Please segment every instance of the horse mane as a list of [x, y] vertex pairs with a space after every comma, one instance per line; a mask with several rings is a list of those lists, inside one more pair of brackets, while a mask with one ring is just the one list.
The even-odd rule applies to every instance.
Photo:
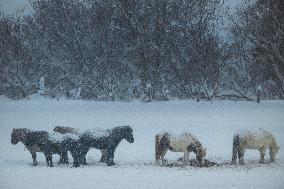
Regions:
[[275, 137], [271, 134], [270, 138], [271, 136], [271, 143], [269, 147], [269, 148], [276, 149], [278, 147]]
[[25, 133], [29, 133], [32, 131], [30, 129], [24, 128], [13, 128], [13, 132], [19, 132], [20, 131]]
[[27, 137], [30, 132], [33, 132], [29, 129], [25, 128], [13, 128], [13, 130], [11, 134], [11, 138], [14, 139], [15, 139], [21, 142], [25, 143]]
[[133, 132], [133, 131], [132, 127], [127, 125], [128, 126], [118, 126], [111, 129], [111, 132], [114, 133], [124, 133], [124, 132], [128, 133]]
[[163, 133], [156, 134], [155, 139], [155, 155], [156, 161], [158, 161], [162, 153], [168, 148], [170, 148], [169, 144], [170, 142], [170, 134], [167, 132], [161, 132]]

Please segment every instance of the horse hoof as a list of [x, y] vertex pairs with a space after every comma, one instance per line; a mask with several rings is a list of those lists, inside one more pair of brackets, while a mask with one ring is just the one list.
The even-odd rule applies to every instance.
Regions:
[[73, 163], [72, 168], [76, 168], [80, 166], [80, 164], [78, 163]]
[[115, 163], [108, 163], [107, 166], [111, 166], [115, 165]]
[[37, 166], [39, 164], [37, 163], [33, 163], [33, 166]]

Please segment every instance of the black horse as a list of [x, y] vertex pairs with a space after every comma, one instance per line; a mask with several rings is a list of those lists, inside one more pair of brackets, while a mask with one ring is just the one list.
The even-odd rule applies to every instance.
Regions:
[[44, 131], [35, 131], [33, 132], [28, 133], [26, 141], [26, 145], [32, 146], [36, 145], [44, 154], [46, 158], [47, 167], [48, 166], [53, 167], [52, 154], [59, 154], [60, 156], [60, 162], [67, 164], [69, 163], [68, 158], [68, 150], [74, 150], [78, 145], [79, 136], [72, 134], [65, 134], [51, 133]]
[[115, 164], [113, 160], [114, 156], [114, 153], [118, 145], [121, 141], [122, 139], [126, 139], [129, 143], [134, 143], [133, 130], [130, 126], [119, 126], [111, 129], [106, 130], [102, 130], [98, 129], [88, 130], [82, 133], [80, 136], [79, 142], [76, 148], [70, 151], [74, 159], [73, 164], [74, 168], [80, 166], [80, 164], [86, 164], [86, 155], [91, 148], [95, 148], [97, 149], [104, 150], [105, 152], [102, 157], [100, 161], [107, 163], [108, 166], [111, 166]]
[[[32, 155], [33, 163], [34, 166], [37, 166], [38, 164], [36, 157], [36, 153], [39, 152], [43, 152], [43, 149], [38, 146], [37, 143], [41, 143], [42, 144], [44, 143], [44, 139], [47, 139], [48, 137], [48, 133], [44, 131], [33, 131], [29, 129], [23, 128], [18, 128], [16, 129], [14, 128], [11, 135], [11, 142], [14, 146], [15, 145], [19, 142], [22, 142], [31, 154]], [[59, 164], [63, 163], [64, 164], [68, 163], [68, 157], [66, 153], [62, 154], [58, 154], [60, 155], [60, 159]], [[39, 140], [41, 141], [36, 142], [34, 141]]]

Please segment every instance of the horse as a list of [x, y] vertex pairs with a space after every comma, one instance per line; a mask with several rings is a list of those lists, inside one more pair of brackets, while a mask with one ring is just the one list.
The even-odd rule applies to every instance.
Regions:
[[63, 134], [71, 133], [74, 134], [79, 134], [79, 129], [70, 127], [59, 126], [55, 126], [53, 130], [55, 132], [57, 132]]
[[[80, 133], [79, 129], [70, 127], [58, 126], [57, 126], [52, 130], [55, 132], [62, 133], [60, 134], [65, 134], [70, 133], [79, 135]], [[100, 162], [104, 162], [104, 161], [106, 154], [106, 150], [104, 149], [100, 149], [102, 155], [100, 159]], [[85, 158], [84, 161], [82, 163], [86, 165], [87, 164]]]
[[60, 156], [60, 162], [65, 164], [69, 164], [68, 157], [68, 150], [73, 150], [77, 145], [79, 138], [77, 135], [69, 133], [68, 134], [50, 133], [46, 131], [35, 131], [27, 134], [26, 142], [26, 145], [31, 146], [36, 146], [41, 150], [39, 151], [43, 152], [46, 158], [46, 162], [48, 167], [53, 167], [52, 154], [59, 154]]
[[[11, 142], [14, 146], [15, 145], [19, 142], [22, 142], [25, 146], [30, 152], [32, 156], [33, 162], [33, 166], [37, 166], [38, 164], [36, 156], [37, 151], [38, 152], [43, 152], [41, 148], [36, 144], [28, 144], [27, 141], [28, 135], [32, 135], [30, 134], [34, 132], [29, 129], [25, 128], [14, 128], [11, 135]], [[68, 156], [60, 156], [60, 159], [59, 164], [68, 162]], [[67, 157], [67, 161], [66, 159]]]
[[130, 126], [119, 126], [111, 129], [104, 130], [100, 129], [90, 129], [85, 131], [79, 135], [80, 139], [79, 140], [79, 144], [76, 149], [77, 150], [71, 151], [70, 151], [74, 159], [73, 163], [73, 167], [77, 167], [81, 164], [85, 164], [86, 162], [86, 155], [91, 148], [95, 148], [98, 149], [103, 150], [106, 152], [101, 156], [101, 161], [105, 163], [109, 166], [115, 165], [114, 160], [113, 162], [114, 157], [114, 153], [116, 149], [120, 142], [124, 139], [130, 143], [134, 143], [133, 130]]
[[167, 132], [162, 132], [164, 133], [160, 133], [155, 136], [155, 154], [156, 162], [157, 164], [164, 163], [164, 157], [168, 149], [169, 150], [175, 152], [184, 152], [184, 155], [182, 159], [183, 163], [185, 163], [189, 161], [189, 153], [193, 151], [196, 155], [196, 159], [201, 167], [202, 163], [203, 165], [204, 158], [206, 155], [206, 150], [202, 145], [198, 139], [190, 133], [184, 132], [179, 136], [175, 137], [171, 135]]
[[32, 131], [26, 128], [18, 128], [16, 129], [14, 128], [11, 135], [11, 142], [14, 146], [15, 145], [19, 142], [22, 142], [25, 146], [30, 152], [32, 156], [33, 162], [33, 166], [37, 166], [38, 164], [36, 157], [36, 152], [41, 152], [38, 146], [34, 145], [31, 146], [27, 145], [26, 144], [26, 140], [28, 133], [29, 133]]
[[239, 164], [244, 164], [244, 156], [246, 149], [257, 149], [260, 153], [260, 158], [259, 163], [264, 163], [264, 157], [267, 149], [269, 149], [270, 161], [271, 163], [275, 161], [275, 157], [280, 147], [277, 144], [275, 137], [269, 132], [261, 128], [256, 129], [258, 130], [241, 130], [235, 133], [233, 138], [232, 159], [231, 164], [236, 164], [237, 157], [238, 155], [239, 160]]

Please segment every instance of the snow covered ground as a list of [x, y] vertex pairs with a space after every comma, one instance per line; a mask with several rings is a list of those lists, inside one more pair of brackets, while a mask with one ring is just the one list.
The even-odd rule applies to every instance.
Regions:
[[[29, 189], [60, 188], [64, 189], [87, 188], [113, 189], [118, 188], [124, 189], [145, 188], [149, 189], [210, 188], [284, 188], [284, 101], [264, 101], [259, 104], [252, 102], [230, 102], [226, 101], [212, 102], [199, 102], [179, 101], [144, 103], [140, 102], [103, 102], [39, 99], [12, 101], [0, 95], [0, 189]], [[57, 165], [59, 157], [54, 155], [55, 168], [46, 167], [44, 155], [38, 153], [39, 166], [33, 168], [31, 156], [23, 144], [11, 145], [10, 138], [12, 129], [24, 127], [36, 130], [46, 130], [51, 131], [57, 125], [69, 126], [83, 129], [99, 127], [105, 129], [120, 125], [131, 125], [134, 130], [135, 143], [131, 144], [123, 140], [115, 152], [115, 166], [111, 167], [98, 163], [100, 156], [100, 151], [94, 149], [89, 152], [87, 156], [88, 165], [77, 168], [71, 168], [71, 165]], [[207, 149], [207, 159], [221, 163], [230, 161], [233, 133], [239, 129], [251, 128], [255, 129], [259, 127], [272, 131], [281, 147], [275, 164], [258, 164], [259, 156], [258, 151], [248, 150], [245, 155], [246, 166], [225, 166], [206, 168], [182, 167], [159, 167], [154, 165], [154, 134], [163, 131], [170, 131], [177, 134], [183, 131], [189, 131], [196, 135]], [[172, 161], [182, 156], [181, 153], [168, 152], [165, 158]], [[194, 154], [190, 154], [190, 158], [195, 158]]]

